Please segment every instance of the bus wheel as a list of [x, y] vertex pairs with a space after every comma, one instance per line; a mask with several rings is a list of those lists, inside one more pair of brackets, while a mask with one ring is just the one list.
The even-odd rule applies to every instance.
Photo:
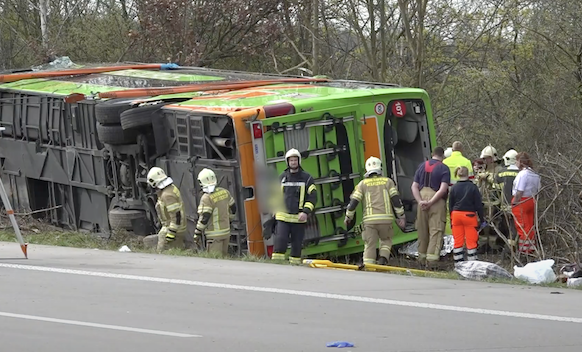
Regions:
[[120, 229], [131, 230], [133, 229], [132, 224], [132, 219], [142, 219], [146, 217], [145, 211], [139, 210], [128, 210], [119, 208], [115, 208], [109, 211], [109, 222], [112, 229], [115, 230]]

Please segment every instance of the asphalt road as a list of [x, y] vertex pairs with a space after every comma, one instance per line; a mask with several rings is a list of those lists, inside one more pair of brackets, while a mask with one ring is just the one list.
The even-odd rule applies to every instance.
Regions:
[[18, 244], [0, 242], [0, 339], [3, 351], [35, 352], [90, 351], [232, 351], [267, 352], [331, 351], [325, 344], [334, 341], [348, 341], [356, 346], [340, 351], [528, 351], [579, 351], [582, 346], [582, 337], [579, 332], [582, 325], [582, 291], [400, 276], [377, 273], [319, 269], [231, 261], [39, 246], [30, 245], [28, 260], [21, 259]]

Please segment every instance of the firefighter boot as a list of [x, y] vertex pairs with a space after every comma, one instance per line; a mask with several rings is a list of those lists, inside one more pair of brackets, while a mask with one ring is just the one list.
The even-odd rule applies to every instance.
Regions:
[[381, 256], [378, 261], [378, 265], [384, 265], [384, 266], [388, 265], [388, 259], [386, 257], [382, 256]]

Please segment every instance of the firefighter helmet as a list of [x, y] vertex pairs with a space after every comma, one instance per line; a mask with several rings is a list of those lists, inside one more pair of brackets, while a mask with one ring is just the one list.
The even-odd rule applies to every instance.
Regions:
[[289, 165], [289, 158], [292, 157], [297, 157], [299, 165], [301, 165], [301, 155], [299, 151], [297, 149], [293, 148], [289, 150], [288, 150], [285, 156], [285, 160], [287, 164], [288, 167]]
[[217, 181], [215, 173], [211, 169], [205, 168], [199, 172], [198, 176], [198, 180], [200, 183], [202, 187], [213, 186], [217, 185]]
[[372, 156], [366, 160], [365, 166], [366, 172], [365, 176], [368, 176], [373, 173], [381, 174], [382, 172], [382, 163], [380, 159]]
[[149, 185], [153, 188], [157, 188], [161, 189], [168, 185], [168, 182], [163, 182], [169, 179], [171, 180], [166, 174], [163, 169], [162, 169], [158, 167], [152, 167], [149, 171], [147, 175], [147, 181]]
[[516, 157], [518, 153], [513, 149], [510, 149], [505, 153], [503, 157], [505, 165], [505, 166], [516, 165]]
[[482, 150], [480, 158], [484, 158], [488, 156], [492, 157], [495, 162], [497, 159], [497, 152], [495, 148], [490, 145], [489, 145]]

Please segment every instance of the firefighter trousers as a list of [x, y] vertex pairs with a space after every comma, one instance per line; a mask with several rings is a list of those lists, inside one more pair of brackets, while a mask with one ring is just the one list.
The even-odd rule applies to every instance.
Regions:
[[478, 217], [476, 212], [460, 211], [453, 211], [451, 215], [451, 220], [452, 232], [454, 239], [453, 257], [456, 262], [463, 261], [464, 257], [464, 247], [466, 244], [468, 260], [477, 260], [478, 232], [477, 233], [478, 223]]
[[[417, 211], [416, 227], [418, 232], [418, 244], [419, 259], [421, 262], [428, 261], [438, 261], [440, 258], [440, 254], [443, 244], [443, 239], [446, 223], [446, 210], [447, 206], [445, 200], [441, 198], [434, 203], [428, 210], [423, 210], [419, 204]], [[436, 193], [431, 187], [423, 187], [420, 191], [421, 198], [426, 201], [430, 200]]]
[[175, 240], [170, 242], [166, 240], [167, 228], [163, 227], [158, 234], [158, 242], [157, 249], [159, 253], [167, 249], [174, 248], [185, 249], [185, 232], [180, 232], [175, 235]]
[[291, 249], [289, 261], [294, 264], [301, 264], [301, 256], [304, 234], [305, 236], [305, 228], [306, 224], [302, 223], [292, 223], [281, 221], [277, 221], [275, 232], [273, 252], [272, 259], [277, 260], [284, 260], [289, 240], [291, 241]]
[[224, 256], [228, 255], [229, 242], [230, 238], [230, 233], [226, 235], [214, 236], [206, 236], [206, 247], [208, 252], [214, 252], [222, 254]]
[[392, 222], [388, 223], [374, 224], [364, 224], [364, 228], [362, 233], [362, 237], [365, 242], [364, 255], [363, 260], [364, 264], [376, 264], [376, 252], [378, 241], [380, 241], [380, 245], [379, 256], [389, 259], [390, 253], [392, 246], [392, 239], [394, 234]]

